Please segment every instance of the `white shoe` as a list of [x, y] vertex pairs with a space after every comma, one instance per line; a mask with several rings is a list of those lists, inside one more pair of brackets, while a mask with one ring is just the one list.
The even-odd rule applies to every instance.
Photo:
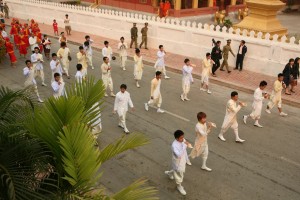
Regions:
[[148, 111], [149, 109], [149, 107], [147, 103], [145, 103], [145, 110]]
[[174, 176], [169, 174], [169, 171], [165, 171], [164, 173], [169, 176], [169, 177], [172, 181], [174, 178]]
[[139, 83], [136, 83], [137, 88], [141, 88], [140, 87]]
[[42, 82], [42, 86], [47, 86], [47, 84], [43, 83]]
[[178, 185], [177, 188], [179, 192], [183, 195], [186, 195], [186, 191], [184, 189], [181, 185]]
[[38, 102], [43, 103], [44, 101], [40, 98], [38, 98]]
[[126, 68], [124, 66], [123, 71], [126, 71]]
[[169, 79], [171, 78], [165, 75], [165, 79]]
[[193, 164], [189, 161], [187, 161], [186, 164], [190, 166]]
[[218, 136], [218, 137], [221, 141], [225, 142], [227, 140], [221, 135]]
[[258, 123], [254, 123], [254, 126], [261, 128], [263, 128], [263, 126]]
[[158, 108], [157, 111], [159, 113], [164, 113], [166, 111], [161, 110], [163, 109]]
[[124, 127], [120, 122], [118, 126], [118, 127], [123, 128], [124, 128]]
[[110, 94], [111, 97], [115, 97], [116, 96], [112, 91]]
[[191, 100], [187, 98], [187, 97], [185, 98], [184, 99], [184, 100], [189, 101]]
[[209, 90], [207, 90], [207, 93], [209, 94], [213, 93]]
[[129, 134], [130, 133], [128, 129], [126, 128], [124, 128], [124, 132], [127, 134]]
[[288, 115], [289, 114], [287, 114], [283, 112], [282, 113], [281, 111], [280, 116], [284, 117]]
[[104, 96], [107, 97], [108, 97], [107, 93], [105, 93]]
[[243, 118], [244, 124], [247, 124], [247, 120], [248, 116], [244, 115]]
[[202, 91], [206, 92], [207, 90], [203, 88], [200, 88], [200, 91]]
[[239, 139], [236, 140], [236, 143], [242, 143], [246, 141], [244, 140], [243, 140], [239, 138]]
[[264, 110], [269, 114], [271, 114], [271, 111], [268, 109]]
[[92, 70], [94, 70], [94, 67], [92, 65]]
[[202, 166], [201, 169], [204, 170], [209, 171], [209, 172], [213, 170], [205, 166]]
[[180, 97], [183, 102], [185, 100], [182, 94], [181, 93]]

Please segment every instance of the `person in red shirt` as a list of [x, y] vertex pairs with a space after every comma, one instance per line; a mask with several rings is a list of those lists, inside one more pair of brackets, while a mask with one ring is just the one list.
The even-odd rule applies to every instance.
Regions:
[[10, 58], [11, 64], [11, 66], [15, 68], [17, 66], [15, 65], [17, 61], [16, 57], [14, 53], [14, 47], [12, 43], [11, 43], [9, 38], [5, 38], [6, 42], [5, 43], [6, 50]]
[[60, 35], [58, 33], [58, 25], [55, 19], [53, 21], [53, 28], [55, 36], [56, 36]]
[[20, 57], [23, 55], [24, 57], [24, 59], [27, 53], [27, 46], [26, 41], [28, 41], [28, 36], [27, 38], [24, 34], [24, 31], [20, 31], [19, 39], [20, 41], [19, 49]]

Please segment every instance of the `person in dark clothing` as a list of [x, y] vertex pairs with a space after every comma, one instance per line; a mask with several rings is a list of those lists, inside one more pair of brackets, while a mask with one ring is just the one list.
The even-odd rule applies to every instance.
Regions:
[[216, 63], [213, 65], [212, 72], [213, 76], [217, 76], [216, 75], [215, 73], [220, 66], [220, 59], [222, 59], [222, 52], [220, 48], [221, 42], [222, 41], [216, 41], [218, 42], [214, 43], [215, 45], [212, 50], [211, 55], [212, 60]]
[[240, 67], [239, 71], [242, 71], [243, 67], [243, 62], [245, 55], [247, 52], [247, 48], [245, 44], [245, 42], [246, 41], [242, 40], [239, 46], [239, 47], [237, 55], [236, 66], [235, 70], [238, 70], [239, 66], [240, 66]]
[[291, 84], [291, 92], [294, 93], [295, 93], [294, 88], [297, 84], [298, 79], [300, 75], [299, 73], [299, 69], [300, 59], [298, 56], [297, 58], [295, 58], [294, 64], [292, 70], [293, 82]]
[[284, 79], [283, 80], [286, 86], [285, 93], [287, 95], [291, 95], [291, 93], [289, 91], [289, 86], [290, 84], [293, 80], [293, 73], [292, 73], [293, 71], [294, 59], [290, 58], [292, 59], [289, 59], [289, 63], [287, 63], [282, 73], [284, 77]]

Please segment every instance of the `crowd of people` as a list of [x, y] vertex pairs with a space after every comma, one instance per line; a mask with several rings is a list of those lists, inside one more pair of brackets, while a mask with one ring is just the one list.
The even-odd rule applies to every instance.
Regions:
[[[51, 53], [51, 42], [47, 35], [42, 36], [38, 23], [33, 18], [30, 24], [25, 23], [21, 24], [18, 19], [14, 18], [11, 23], [11, 27], [9, 35], [5, 31], [5, 26], [1, 25], [1, 40], [5, 46], [5, 51], [9, 56], [11, 64], [14, 68], [17, 61], [15, 54], [17, 50], [21, 56], [26, 57], [28, 50], [31, 54], [30, 59], [26, 60], [23, 72], [25, 79], [25, 87], [31, 86], [37, 97], [39, 102], [44, 102], [39, 95], [36, 78], [41, 78], [41, 86], [48, 86], [45, 82], [43, 51], [45, 57], [50, 60], [51, 76], [51, 86], [54, 98], [58, 98], [66, 95], [65, 90], [64, 75], [69, 79], [73, 76], [69, 72], [70, 62], [72, 59], [71, 52], [67, 45], [67, 38], [62, 32], [59, 39], [60, 47], [56, 53]], [[212, 128], [216, 128], [216, 124], [207, 121], [207, 115], [203, 112], [199, 112], [197, 115], [198, 122], [195, 127], [196, 137], [194, 146], [184, 139], [184, 132], [180, 130], [175, 131], [174, 135], [175, 139], [172, 145], [172, 169], [164, 173], [176, 181], [178, 191], [184, 196], [186, 192], [181, 184], [183, 180], [186, 164], [191, 165], [189, 158], [202, 157], [202, 169], [208, 171], [213, 170], [206, 166], [208, 155], [208, 145], [207, 138]], [[278, 107], [280, 116], [288, 116], [282, 110], [282, 102], [281, 98], [282, 90], [285, 89], [285, 94], [288, 95], [295, 92], [294, 88], [299, 77], [299, 68], [300, 58], [289, 60], [282, 73], [278, 74], [277, 79], [274, 83], [272, 93], [268, 94], [264, 91], [268, 84], [266, 81], [262, 80], [255, 91], [252, 107], [252, 112], [248, 115], [243, 115], [243, 120], [246, 125], [248, 117], [254, 119], [254, 126], [261, 128], [263, 127], [258, 120], [260, 119], [264, 100], [269, 98], [269, 102], [265, 111], [269, 114], [274, 106]], [[119, 115], [119, 125], [127, 135], [129, 132], [126, 123], [126, 116], [129, 106], [134, 111], [134, 106], [127, 88], [127, 84], [122, 84], [119, 91], [115, 96], [113, 84], [111, 60], [117, 60], [110, 45], [109, 41], [104, 41], [102, 50], [103, 62], [101, 66], [102, 79], [105, 89], [105, 96], [108, 97], [107, 90], [109, 90], [111, 96], [115, 98], [113, 112]], [[221, 41], [214, 42], [214, 46], [211, 53], [208, 52], [202, 62], [201, 86], [199, 90], [211, 94], [209, 83], [210, 76], [214, 76], [219, 66], [223, 72], [224, 65], [230, 74], [227, 60], [229, 52], [235, 56], [230, 46], [231, 40], [227, 40], [227, 44], [220, 50]], [[154, 66], [155, 70], [155, 76], [151, 81], [151, 86], [150, 97], [144, 105], [147, 112], [150, 107], [155, 107], [158, 113], [162, 113], [166, 112], [161, 108], [162, 103], [161, 84], [162, 74], [166, 80], [170, 78], [167, 74], [165, 66], [165, 60], [166, 52], [163, 45], [159, 45], [157, 53], [157, 59]], [[222, 126], [218, 137], [222, 142], [226, 142], [224, 135], [229, 128], [232, 128], [235, 135], [235, 143], [242, 143], [246, 141], [239, 137], [238, 128], [237, 113], [244, 107], [248, 105], [244, 102], [239, 101], [238, 92], [233, 91], [226, 105], [226, 112]], [[76, 83], [81, 84], [86, 80], [89, 68], [94, 70], [93, 59], [92, 61], [93, 53], [92, 45], [94, 41], [86, 34], [82, 45], [80, 46], [76, 55], [77, 62], [76, 67], [77, 71], [74, 76]], [[183, 62], [182, 75], [182, 93], [179, 98], [183, 101], [189, 101], [188, 95], [192, 83], [194, 82], [192, 73], [196, 65], [192, 63], [190, 59], [186, 58]], [[136, 48], [133, 58], [134, 62], [134, 78], [136, 82], [136, 87], [140, 88], [144, 69], [143, 60], [140, 49]], [[132, 48], [133, 42], [137, 47], [136, 37], [132, 37], [130, 46], [128, 47], [124, 37], [121, 37], [118, 46], [118, 50], [121, 70], [126, 70], [127, 55], [127, 49]], [[243, 60], [247, 51], [245, 41], [241, 41], [237, 54], [236, 69], [243, 70]], [[101, 115], [99, 115], [93, 131], [95, 135], [102, 131], [101, 119]], [[54, 33], [58, 34], [57, 24], [55, 20], [53, 22]], [[66, 29], [69, 36], [71, 28], [68, 19]], [[192, 152], [188, 157], [186, 148], [192, 148]], [[136, 36], [135, 23], [131, 32]], [[147, 31], [147, 24], [146, 22], [145, 29], [142, 33]], [[220, 66], [220, 61], [223, 57], [223, 62]], [[148, 41], [143, 39], [146, 46]], [[95, 106], [99, 107], [98, 103]]]

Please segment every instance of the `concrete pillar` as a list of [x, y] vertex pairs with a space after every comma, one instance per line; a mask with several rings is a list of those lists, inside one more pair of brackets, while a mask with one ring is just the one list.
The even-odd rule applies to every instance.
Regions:
[[213, 7], [213, 0], [208, 0], [208, 7]]
[[181, 0], [175, 0], [174, 5], [174, 10], [181, 10]]
[[198, 8], [198, 0], [193, 0], [193, 3], [192, 8]]

